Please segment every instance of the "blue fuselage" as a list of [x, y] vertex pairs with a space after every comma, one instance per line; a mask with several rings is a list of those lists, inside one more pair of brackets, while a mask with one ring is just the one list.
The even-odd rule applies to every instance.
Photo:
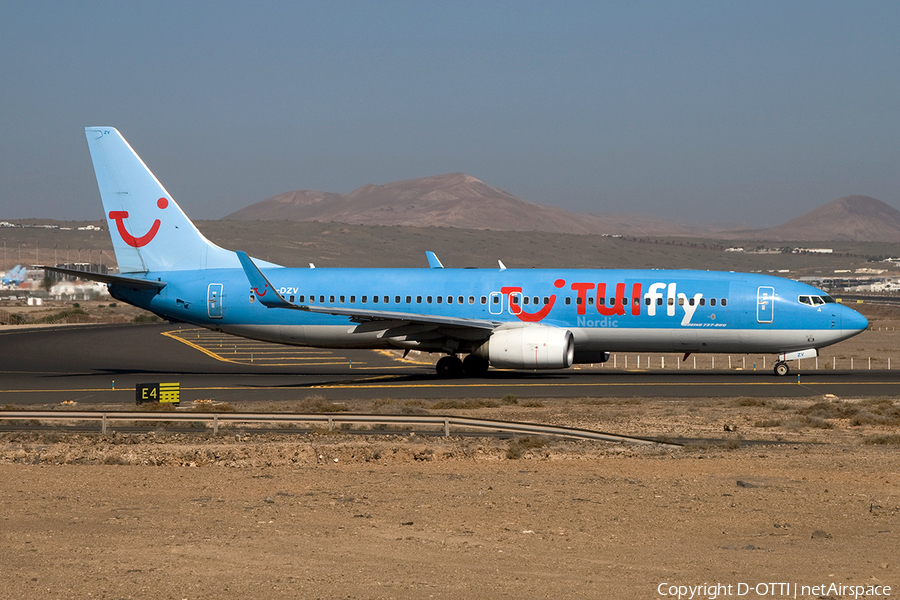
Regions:
[[[869, 324], [861, 314], [832, 300], [824, 292], [805, 284], [769, 275], [681, 270], [463, 269], [327, 269], [263, 268], [266, 278], [285, 300], [299, 307], [350, 309], [364, 315], [367, 311], [453, 317], [521, 326], [543, 325], [572, 331], [576, 351], [789, 352], [827, 346], [863, 331]], [[240, 268], [152, 273], [147, 278], [167, 283], [158, 293], [111, 285], [113, 296], [168, 318], [247, 337], [288, 344], [345, 348], [414, 348], [431, 351], [467, 352], [491, 333], [452, 325], [408, 323], [401, 317], [368, 319], [265, 307]]]

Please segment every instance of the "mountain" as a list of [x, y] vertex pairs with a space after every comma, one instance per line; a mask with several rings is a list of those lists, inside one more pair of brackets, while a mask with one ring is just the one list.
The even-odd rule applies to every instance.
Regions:
[[701, 229], [685, 224], [637, 215], [586, 215], [528, 202], [463, 173], [454, 173], [377, 185], [367, 184], [345, 195], [304, 190], [289, 192], [261, 201], [228, 215], [224, 219], [337, 222], [368, 225], [438, 226], [505, 231], [541, 231], [557, 233], [643, 235], [698, 235]]
[[900, 242], [900, 211], [877, 199], [865, 196], [846, 196], [828, 203], [821, 207], [778, 226], [765, 229], [739, 232], [735, 231], [728, 234], [730, 239], [744, 239], [778, 241], [861, 241]]

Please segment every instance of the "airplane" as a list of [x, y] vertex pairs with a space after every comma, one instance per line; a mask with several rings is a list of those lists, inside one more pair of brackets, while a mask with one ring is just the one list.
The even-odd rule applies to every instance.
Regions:
[[11, 285], [13, 284], [18, 285], [24, 281], [26, 274], [26, 268], [21, 265], [16, 265], [14, 268], [7, 272], [7, 274], [3, 277], [2, 282], [5, 285]]
[[341, 349], [401, 349], [443, 354], [435, 366], [441, 377], [479, 376], [491, 367], [505, 369], [564, 369], [576, 364], [606, 362], [612, 352], [660, 352], [697, 353], [776, 353], [775, 375], [789, 374], [788, 361], [816, 356], [819, 349], [863, 332], [869, 324], [861, 314], [835, 301], [826, 292], [800, 282], [762, 274], [689, 270], [585, 269], [512, 269], [498, 261], [498, 268], [446, 268], [432, 251], [426, 252], [428, 268], [289, 268], [217, 246], [204, 237], [119, 132], [111, 127], [87, 127], [85, 132], [120, 274], [87, 273], [54, 267], [43, 268], [106, 282], [113, 298], [138, 306], [172, 322], [183, 322], [238, 336], [282, 344]]

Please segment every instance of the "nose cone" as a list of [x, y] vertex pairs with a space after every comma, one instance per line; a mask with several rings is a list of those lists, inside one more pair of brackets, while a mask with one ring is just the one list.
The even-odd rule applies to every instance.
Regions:
[[856, 311], [848, 307], [841, 307], [845, 310], [842, 311], [841, 320], [842, 329], [846, 331], [850, 335], [855, 335], [867, 329], [869, 324], [867, 319], [862, 315]]

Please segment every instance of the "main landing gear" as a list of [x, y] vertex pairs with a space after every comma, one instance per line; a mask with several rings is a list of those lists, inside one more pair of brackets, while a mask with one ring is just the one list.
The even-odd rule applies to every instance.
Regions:
[[460, 360], [457, 356], [453, 355], [444, 356], [437, 362], [436, 367], [438, 376], [444, 378], [454, 378], [464, 376], [480, 376], [487, 372], [490, 363], [486, 359], [470, 354], [464, 360]]
[[775, 375], [780, 376], [784, 376], [788, 375], [790, 370], [789, 366], [786, 362], [780, 361], [775, 363], [774, 367], [774, 371]]

